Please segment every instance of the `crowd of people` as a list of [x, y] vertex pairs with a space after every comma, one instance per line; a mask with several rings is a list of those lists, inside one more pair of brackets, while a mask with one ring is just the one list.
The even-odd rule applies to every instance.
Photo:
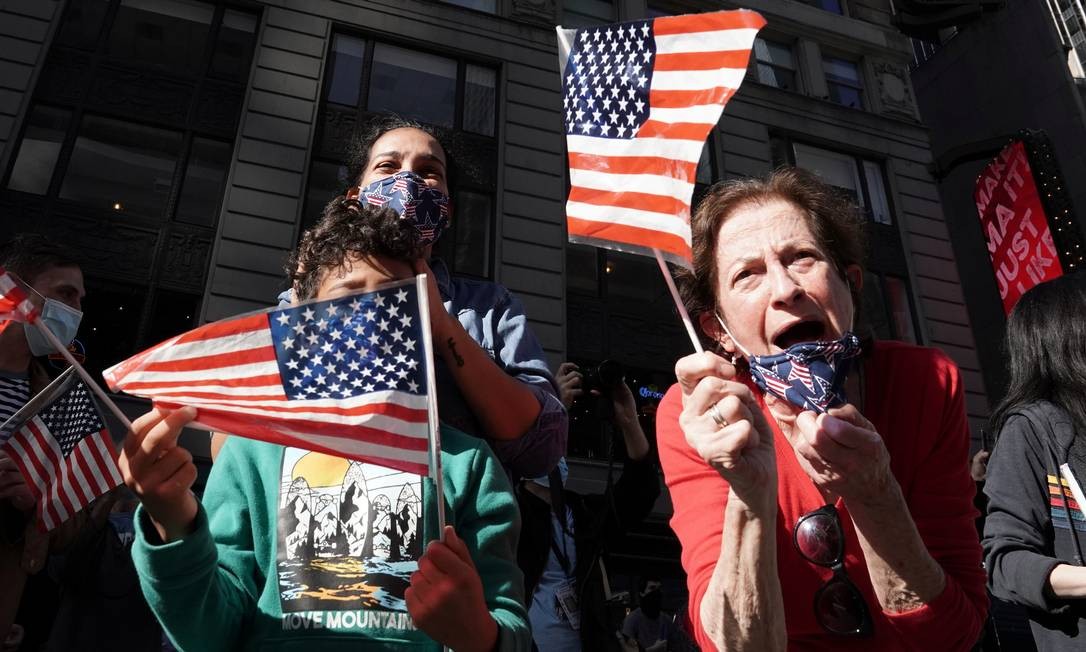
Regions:
[[[291, 257], [281, 307], [326, 302], [426, 273], [441, 430], [442, 485], [390, 468], [220, 433], [212, 434], [213, 468], [200, 497], [193, 492], [198, 469], [178, 437], [199, 410], [152, 407], [125, 434], [118, 461], [126, 483], [48, 534], [35, 522], [34, 499], [13, 460], [0, 453], [0, 632], [3, 650], [184, 650], [393, 648], [475, 650], [997, 650], [1000, 612], [989, 601], [1018, 608], [1039, 650], [1079, 649], [1086, 582], [1080, 533], [1086, 531], [1079, 480], [1086, 477], [1086, 311], [1086, 283], [1075, 274], [1037, 286], [1022, 297], [1007, 323], [1009, 390], [991, 420], [998, 442], [990, 454], [971, 459], [961, 377], [954, 363], [937, 349], [875, 339], [863, 311], [865, 230], [857, 208], [815, 176], [793, 168], [712, 186], [692, 217], [693, 268], [678, 275], [682, 298], [708, 349], [676, 361], [676, 379], [655, 412], [655, 440], [647, 435], [628, 385], [587, 392], [578, 366], [565, 362], [552, 373], [518, 299], [498, 283], [454, 276], [432, 250], [454, 213], [455, 162], [432, 128], [389, 115], [372, 123], [352, 144], [351, 188], [331, 200]], [[662, 613], [662, 584], [646, 569], [631, 604], [615, 599], [607, 555], [653, 508], [661, 492], [657, 458], [669, 492], [690, 597], [683, 618]], [[0, 249], [0, 265], [14, 274], [61, 342], [74, 338], [85, 293], [77, 258], [43, 236], [21, 235]], [[626, 459], [618, 479], [597, 496], [570, 491], [565, 457], [572, 403], [598, 399]], [[50, 379], [39, 358], [52, 350], [31, 328], [9, 321], [0, 332], [0, 424], [28, 402]], [[978, 537], [975, 481], [983, 478], [988, 517]], [[440, 501], [447, 519], [443, 531], [432, 516]]]

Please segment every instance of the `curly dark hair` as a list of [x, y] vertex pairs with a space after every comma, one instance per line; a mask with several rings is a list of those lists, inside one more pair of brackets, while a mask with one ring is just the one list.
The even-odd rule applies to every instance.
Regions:
[[[701, 314], [716, 311], [716, 289], [719, 284], [716, 251], [719, 231], [723, 222], [742, 206], [780, 199], [790, 202], [802, 210], [811, 231], [820, 247], [844, 279], [847, 267], [854, 265], [864, 266], [866, 247], [866, 233], [864, 221], [856, 205], [840, 192], [811, 173], [795, 167], [781, 167], [762, 178], [748, 178], [719, 182], [711, 187], [696, 209], [691, 221], [693, 271], [681, 270], [676, 274], [683, 302], [696, 324]], [[862, 314], [860, 289], [849, 284], [858, 323]]]
[[451, 135], [436, 127], [403, 117], [394, 113], [379, 113], [360, 124], [356, 129], [347, 148], [346, 166], [351, 185], [358, 186], [370, 159], [373, 144], [387, 132], [404, 128], [417, 129], [433, 137], [441, 147], [445, 157], [445, 168], [446, 184], [450, 189], [454, 187], [457, 174], [457, 169], [449, 144]]
[[339, 196], [327, 204], [318, 223], [305, 232], [298, 246], [289, 259], [287, 273], [292, 282], [297, 301], [313, 299], [326, 274], [341, 267], [351, 259], [357, 257], [381, 256], [400, 260], [409, 261], [422, 257], [423, 248], [418, 239], [418, 233], [410, 221], [402, 219], [389, 208], [375, 208], [361, 204], [355, 199]]

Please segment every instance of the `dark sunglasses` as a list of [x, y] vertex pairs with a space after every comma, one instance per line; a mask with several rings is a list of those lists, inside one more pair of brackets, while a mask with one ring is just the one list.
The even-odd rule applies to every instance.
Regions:
[[793, 535], [793, 544], [798, 553], [809, 562], [833, 570], [833, 575], [814, 595], [814, 607], [816, 619], [820, 626], [828, 632], [836, 635], [858, 637], [870, 637], [873, 633], [873, 623], [870, 611], [860, 591], [849, 578], [844, 567], [844, 534], [839, 515], [832, 503], [803, 515], [797, 520]]

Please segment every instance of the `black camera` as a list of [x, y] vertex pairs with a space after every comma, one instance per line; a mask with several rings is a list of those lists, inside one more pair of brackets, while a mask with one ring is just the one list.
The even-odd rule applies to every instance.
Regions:
[[595, 366], [582, 369], [582, 387], [586, 394], [594, 390], [607, 395], [625, 381], [625, 369], [621, 364], [613, 360], [606, 360]]

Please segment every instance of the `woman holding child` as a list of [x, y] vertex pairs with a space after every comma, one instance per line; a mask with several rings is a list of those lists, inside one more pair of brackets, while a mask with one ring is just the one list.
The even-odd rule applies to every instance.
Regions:
[[802, 170], [781, 169], [762, 180], [734, 181], [713, 186], [692, 219], [694, 270], [684, 281], [685, 302], [714, 350], [681, 358], [676, 367], [678, 382], [660, 404], [657, 417], [660, 456], [675, 508], [672, 525], [681, 540], [690, 593], [690, 612], [702, 649], [753, 650], [968, 650], [977, 642], [987, 609], [980, 549], [974, 528], [973, 487], [967, 468], [968, 437], [960, 376], [954, 364], [937, 350], [894, 342], [863, 342], [858, 338], [864, 245], [862, 219], [830, 188]]

